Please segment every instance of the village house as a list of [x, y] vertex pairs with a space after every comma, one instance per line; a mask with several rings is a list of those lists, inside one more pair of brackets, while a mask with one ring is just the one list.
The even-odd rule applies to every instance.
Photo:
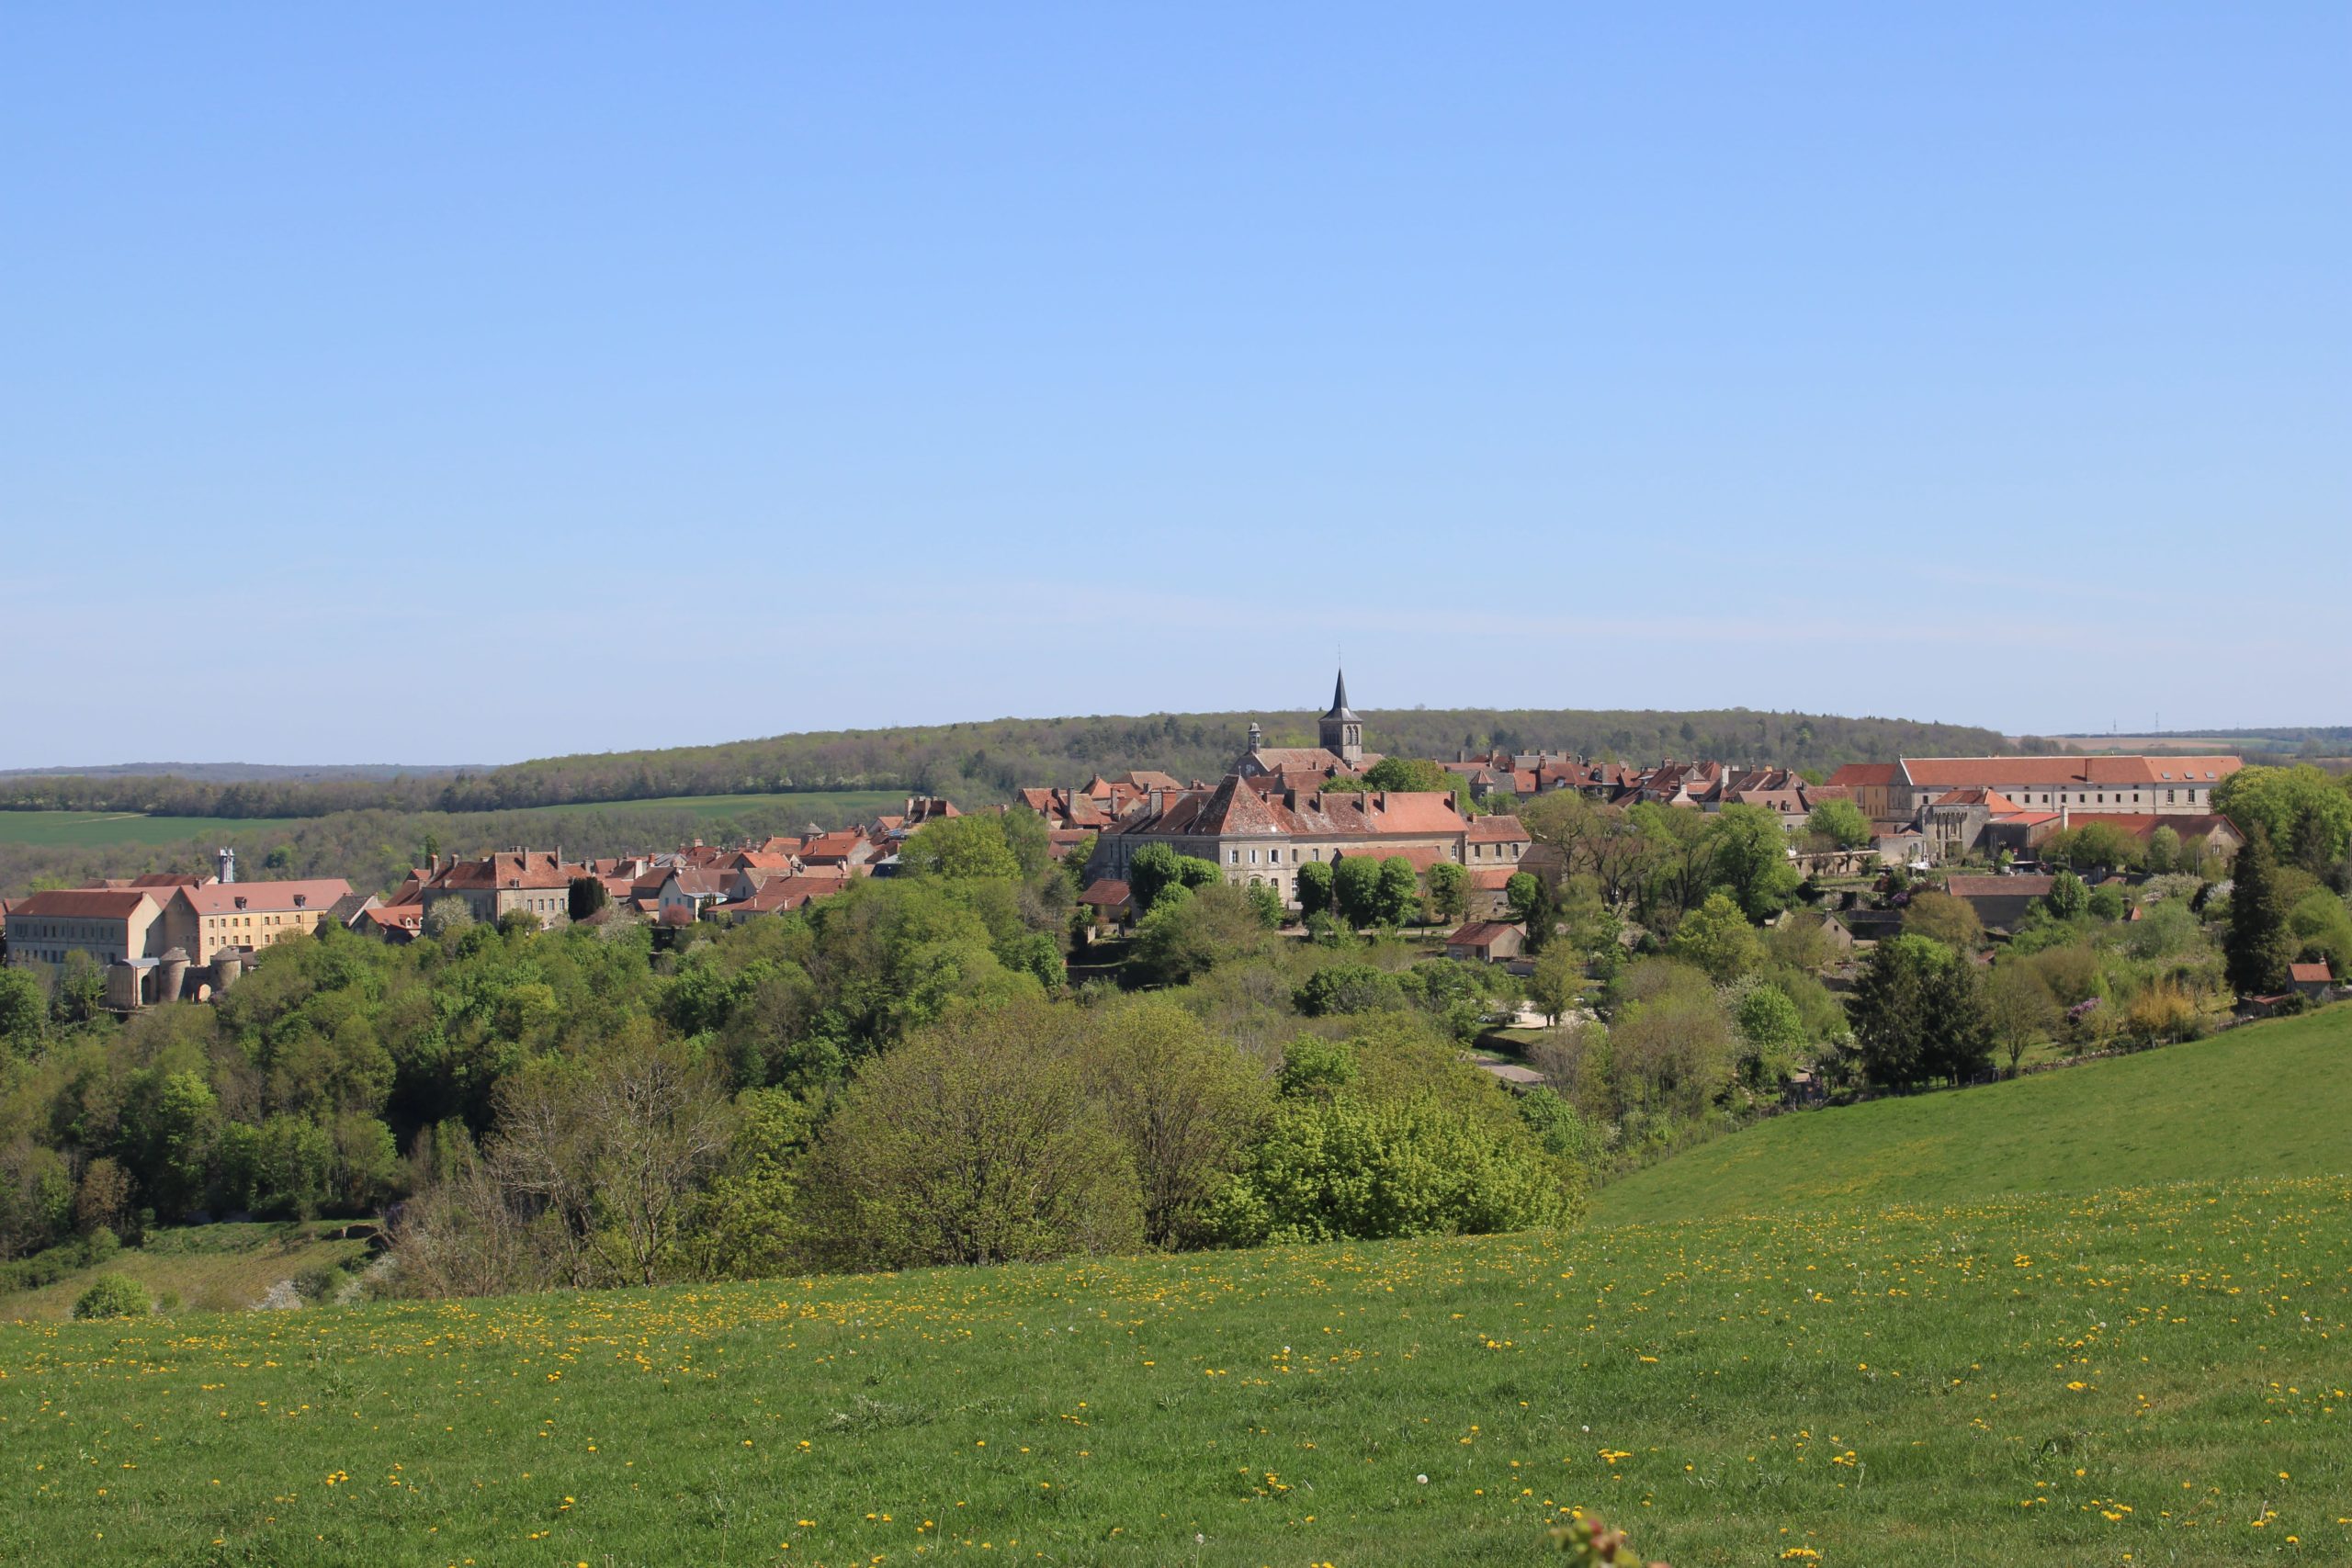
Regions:
[[469, 859], [436, 855], [414, 886], [404, 883], [391, 902], [418, 904], [427, 911], [447, 898], [460, 901], [478, 922], [493, 923], [509, 912], [520, 909], [531, 913], [544, 928], [570, 924], [569, 889], [573, 879], [592, 874], [585, 866], [562, 861], [560, 851], [538, 852], [518, 849]]
[[1107, 877], [1094, 879], [1079, 896], [1078, 903], [1085, 914], [1091, 930], [1125, 929], [1134, 919], [1132, 891], [1127, 882]]
[[700, 919], [705, 911], [726, 901], [730, 883], [727, 875], [717, 869], [699, 866], [683, 866], [671, 869], [658, 886], [653, 900], [656, 915], [669, 919], [671, 910], [683, 910], [689, 919]]

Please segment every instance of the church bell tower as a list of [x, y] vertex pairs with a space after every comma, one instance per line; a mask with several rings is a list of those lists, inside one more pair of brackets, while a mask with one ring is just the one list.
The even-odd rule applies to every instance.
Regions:
[[1340, 758], [1351, 769], [1361, 767], [1363, 753], [1362, 719], [1349, 707], [1343, 669], [1338, 674], [1332, 708], [1319, 720], [1319, 737], [1321, 747]]

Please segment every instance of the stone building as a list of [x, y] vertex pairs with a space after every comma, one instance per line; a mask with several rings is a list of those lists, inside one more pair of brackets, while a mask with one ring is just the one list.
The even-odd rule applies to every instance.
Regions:
[[393, 904], [418, 902], [429, 912], [433, 906], [449, 897], [463, 901], [478, 922], [492, 923], [514, 909], [528, 910], [544, 928], [570, 924], [569, 888], [575, 878], [593, 874], [586, 866], [563, 862], [559, 852], [536, 852], [519, 849], [470, 859], [435, 856], [424, 877], [414, 888], [405, 886], [394, 896]]
[[163, 945], [184, 950], [196, 967], [209, 966], [223, 949], [239, 949], [249, 956], [298, 931], [314, 933], [334, 916], [336, 905], [353, 892], [347, 881], [339, 877], [284, 881], [212, 882], [175, 888], [162, 912]]
[[1140, 802], [1101, 831], [1086, 878], [1128, 883], [1135, 853], [1152, 843], [1215, 863], [1235, 886], [1271, 886], [1287, 905], [1295, 905], [1298, 867], [1360, 855], [1407, 858], [1419, 874], [1442, 861], [1506, 876], [1528, 849], [1528, 837], [1514, 816], [1464, 817], [1450, 792], [1354, 791], [1322, 787], [1379, 760], [1363, 749], [1363, 720], [1348, 706], [1343, 675], [1321, 726], [1321, 748], [1266, 748], [1252, 727], [1251, 745], [1220, 783], [1204, 789], [1150, 789]]
[[[2238, 756], [2039, 756], [1902, 759], [1884, 782], [1887, 818], [1903, 821], [1954, 791], [1980, 790], [2002, 795], [2020, 811], [2064, 811], [2071, 817], [2106, 814], [2210, 815], [2214, 785], [2243, 767]], [[1832, 775], [1831, 783], [1852, 785], [1867, 815], [1879, 816], [1860, 796], [1871, 787], [1860, 768], [1846, 768]]]

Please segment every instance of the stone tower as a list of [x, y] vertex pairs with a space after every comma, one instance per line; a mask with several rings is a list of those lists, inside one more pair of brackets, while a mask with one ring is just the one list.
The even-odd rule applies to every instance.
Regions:
[[1319, 737], [1322, 747], [1341, 758], [1351, 769], [1361, 767], [1363, 753], [1363, 720], [1348, 706], [1343, 670], [1339, 672], [1332, 707], [1319, 721]]

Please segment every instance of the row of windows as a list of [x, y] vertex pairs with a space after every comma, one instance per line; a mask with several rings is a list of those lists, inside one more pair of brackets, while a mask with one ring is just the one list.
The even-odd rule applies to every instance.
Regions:
[[[2108, 792], [2075, 791], [2070, 800], [2067, 792], [2061, 791], [2056, 794], [2055, 804], [2109, 804]], [[2113, 804], [2142, 804], [2140, 791], [2132, 792], [2127, 802], [2124, 792], [2115, 791]], [[2183, 804], [2177, 797], [2179, 792], [2168, 788], [2165, 793], [2165, 803], [2169, 804]], [[2187, 791], [2188, 804], [2199, 803], [2200, 790], [2192, 788]], [[2044, 791], [2041, 795], [2039, 803], [2045, 806], [2053, 804], [2052, 793]], [[2023, 804], [2034, 804], [2032, 792], [2027, 790], [2022, 796]], [[2152, 791], [2150, 804], [2154, 804]]]
[[81, 942], [96, 940], [123, 931], [122, 921], [85, 921], [47, 920], [22, 926], [23, 937]]

